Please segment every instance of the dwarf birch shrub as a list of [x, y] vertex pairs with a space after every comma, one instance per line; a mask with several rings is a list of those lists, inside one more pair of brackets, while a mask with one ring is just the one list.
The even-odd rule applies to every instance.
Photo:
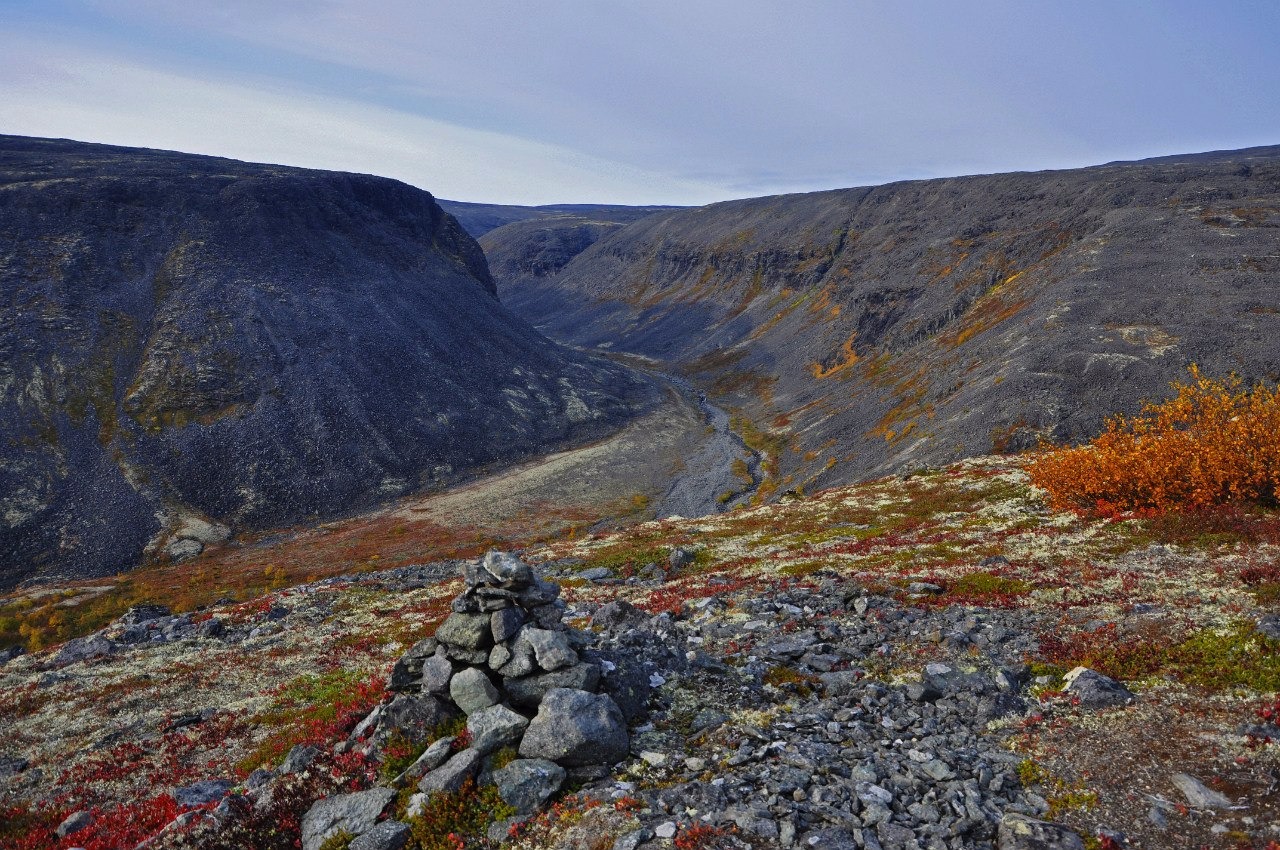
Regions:
[[1187, 381], [1175, 383], [1176, 397], [1162, 403], [1146, 403], [1138, 416], [1110, 418], [1103, 434], [1086, 446], [1050, 447], [1041, 451], [1029, 469], [1032, 482], [1047, 491], [1054, 507], [1110, 513], [1150, 510], [1158, 511], [1207, 509], [1225, 505], [1275, 506], [1280, 479], [1280, 390], [1260, 383], [1249, 390], [1236, 375], [1221, 380], [1205, 376], [1192, 364]]

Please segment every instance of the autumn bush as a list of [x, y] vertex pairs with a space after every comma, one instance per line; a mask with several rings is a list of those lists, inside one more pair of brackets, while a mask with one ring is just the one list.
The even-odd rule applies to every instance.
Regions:
[[1176, 396], [1162, 403], [1147, 403], [1138, 416], [1109, 419], [1103, 434], [1086, 446], [1047, 448], [1038, 453], [1029, 469], [1033, 483], [1047, 491], [1054, 507], [1109, 513], [1213, 509], [1222, 506], [1275, 506], [1280, 482], [1280, 388], [1260, 384], [1248, 389], [1236, 375], [1222, 380], [1205, 376], [1192, 364], [1188, 380], [1174, 384]]

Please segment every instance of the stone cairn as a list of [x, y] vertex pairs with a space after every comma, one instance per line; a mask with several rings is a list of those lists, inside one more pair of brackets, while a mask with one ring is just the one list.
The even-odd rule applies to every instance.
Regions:
[[[581, 658], [578, 651], [587, 644], [586, 636], [565, 626], [559, 586], [534, 576], [529, 566], [506, 552], [490, 552], [479, 562], [468, 562], [463, 569], [467, 589], [452, 602], [452, 612], [432, 637], [416, 644], [394, 666], [389, 687], [399, 693], [377, 721], [378, 730], [422, 728], [428, 721], [465, 713], [469, 744], [448, 738], [433, 742], [401, 778], [417, 779], [420, 794], [457, 790], [468, 778], [494, 782], [504, 800], [522, 814], [533, 812], [556, 793], [569, 774], [583, 779], [601, 775], [628, 755], [629, 737], [622, 711], [608, 694], [600, 693], [602, 665]], [[519, 757], [498, 769], [490, 770], [491, 754], [512, 747]]]

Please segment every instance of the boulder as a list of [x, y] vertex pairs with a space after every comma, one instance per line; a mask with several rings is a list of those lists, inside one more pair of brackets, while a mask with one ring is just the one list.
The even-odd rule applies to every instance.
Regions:
[[397, 783], [403, 779], [418, 779], [426, 773], [439, 767], [451, 756], [456, 737], [450, 736], [439, 739], [433, 743], [396, 779]]
[[406, 845], [411, 834], [409, 825], [399, 821], [390, 820], [378, 824], [354, 839], [348, 847], [348, 850], [402, 850]]
[[415, 689], [419, 687], [424, 663], [428, 657], [432, 657], [437, 648], [437, 640], [433, 638], [428, 638], [418, 642], [396, 662], [393, 668], [388, 686], [390, 690], [399, 691]]
[[280, 765], [278, 771], [282, 776], [301, 772], [311, 765], [321, 752], [319, 748], [315, 746], [298, 744], [294, 746]]
[[397, 793], [391, 788], [376, 787], [365, 791], [336, 795], [318, 800], [304, 815], [301, 826], [302, 850], [318, 850], [325, 841], [340, 832], [345, 832], [358, 837], [372, 829], [378, 817]]
[[547, 692], [534, 719], [530, 723], [519, 748], [521, 757], [546, 759], [568, 767], [598, 764], [612, 764], [624, 758], [628, 752], [629, 738], [621, 711], [609, 696], [580, 690], [557, 688]]
[[532, 649], [538, 666], [547, 671], [554, 671], [577, 663], [578, 655], [569, 644], [568, 638], [564, 632], [533, 628], [524, 628], [520, 633], [518, 640], [527, 642]]
[[452, 612], [436, 631], [436, 638], [441, 642], [452, 646], [470, 650], [477, 650], [486, 648], [492, 644], [492, 635], [490, 625], [490, 614]]
[[532, 813], [539, 808], [557, 792], [564, 782], [566, 775], [565, 769], [552, 762], [541, 759], [518, 759], [493, 772], [493, 781], [501, 798], [521, 815]]
[[586, 662], [579, 663], [553, 672], [543, 673], [520, 678], [509, 678], [503, 680], [503, 689], [512, 704], [521, 708], [535, 709], [548, 691], [554, 688], [566, 688], [595, 692], [600, 681], [601, 673], [599, 665]]
[[115, 645], [102, 635], [93, 635], [68, 641], [51, 660], [51, 664], [56, 667], [61, 667], [80, 662], [109, 655], [115, 651]]
[[454, 672], [454, 665], [444, 653], [439, 649], [435, 654], [424, 660], [421, 666], [420, 681], [422, 690], [430, 694], [443, 694], [447, 692]]
[[490, 614], [490, 625], [492, 638], [495, 644], [499, 644], [515, 636], [525, 621], [525, 617], [519, 608], [506, 608]]
[[443, 792], [451, 793], [459, 790], [467, 780], [476, 777], [483, 757], [479, 751], [473, 748], [468, 748], [457, 753], [439, 767], [426, 774], [418, 784], [419, 791], [428, 794]]
[[385, 706], [379, 718], [373, 740], [378, 747], [384, 746], [394, 734], [398, 733], [411, 744], [420, 744], [428, 741], [433, 730], [457, 714], [450, 706], [431, 696], [414, 697], [400, 694]]
[[483, 671], [477, 668], [471, 668], [460, 671], [450, 680], [449, 693], [454, 702], [467, 716], [497, 703], [500, 697], [498, 690]]
[[1102, 708], [1125, 705], [1134, 699], [1134, 694], [1117, 681], [1087, 668], [1077, 667], [1065, 675], [1063, 680], [1067, 682], [1066, 692], [1078, 698], [1082, 707], [1089, 708]]
[[529, 720], [511, 709], [503, 705], [493, 705], [477, 711], [468, 717], [467, 729], [471, 737], [471, 747], [484, 755], [518, 742], [529, 724]]
[[997, 845], [998, 850], [1084, 850], [1085, 846], [1082, 838], [1075, 832], [1061, 825], [1031, 818], [1020, 814], [1008, 813], [1002, 819], [998, 830]]
[[499, 582], [505, 583], [526, 584], [533, 579], [532, 571], [528, 566], [511, 554], [494, 550], [487, 553], [484, 557], [482, 564], [483, 570]]

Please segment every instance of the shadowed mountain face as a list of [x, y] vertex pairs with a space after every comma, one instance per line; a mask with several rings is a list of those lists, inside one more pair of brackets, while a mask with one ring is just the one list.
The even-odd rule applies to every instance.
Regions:
[[491, 231], [509, 224], [531, 220], [572, 217], [590, 221], [625, 223], [635, 221], [657, 212], [666, 212], [679, 208], [668, 206], [640, 206], [577, 204], [530, 206], [488, 204], [441, 200], [437, 200], [442, 209], [455, 217], [465, 230], [477, 239]]
[[555, 345], [501, 307], [479, 247], [429, 194], [392, 180], [54, 140], [0, 137], [0, 539], [0, 586], [34, 575], [88, 575], [131, 567], [145, 549], [182, 557], [233, 530], [258, 529], [346, 511], [529, 455], [558, 442], [601, 434], [648, 403], [651, 391], [621, 369]]
[[[504, 302], [553, 337], [580, 345], [641, 353], [681, 367], [769, 430], [778, 473], [773, 485], [835, 485], [925, 463], [1031, 446], [1041, 437], [1070, 441], [1094, 434], [1112, 411], [1136, 411], [1141, 399], [1162, 397], [1193, 361], [1212, 373], [1237, 372], [1252, 380], [1280, 376], [1280, 146], [1065, 171], [968, 177], [737, 201], [656, 215], [606, 233], [555, 269], [529, 262], [551, 241], [545, 232], [523, 242], [493, 230], [484, 241]], [[577, 246], [567, 223], [560, 248]]]

